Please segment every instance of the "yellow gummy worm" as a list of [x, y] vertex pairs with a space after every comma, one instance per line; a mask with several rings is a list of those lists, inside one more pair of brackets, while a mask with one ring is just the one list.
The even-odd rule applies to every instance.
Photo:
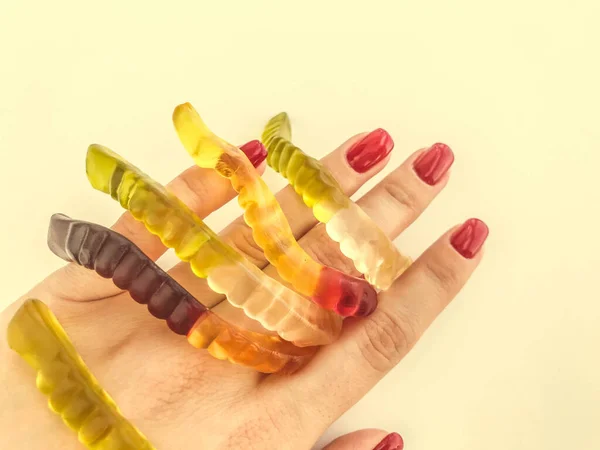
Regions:
[[343, 316], [364, 316], [373, 312], [377, 304], [377, 293], [365, 280], [354, 277], [318, 263], [311, 258], [298, 244], [283, 212], [274, 195], [242, 151], [216, 135], [208, 128], [192, 105], [185, 103], [177, 107], [172, 115], [175, 128], [184, 147], [200, 167], [213, 169], [230, 180], [235, 190], [239, 193], [238, 201], [245, 211], [245, 220], [252, 229], [254, 240], [263, 250], [268, 261], [276, 267], [280, 276], [289, 283], [300, 293], [311, 298], [318, 304]]
[[78, 434], [79, 441], [89, 449], [100, 450], [153, 450], [154, 448], [142, 433], [124, 417], [115, 403], [90, 372], [74, 347], [66, 333], [49, 308], [39, 300], [29, 299], [18, 310], [8, 325], [7, 338], [9, 346], [37, 371], [36, 383], [39, 390], [49, 398], [49, 408], [62, 417], [65, 423]]
[[262, 135], [262, 141], [268, 151], [267, 162], [270, 167], [282, 174], [302, 197], [305, 204], [311, 208], [318, 221], [325, 223], [328, 235], [335, 241], [339, 243], [342, 253], [353, 261], [357, 270], [364, 275], [366, 280], [379, 289], [385, 290], [411, 263], [410, 258], [402, 255], [386, 235], [361, 208], [351, 201], [331, 174], [320, 162], [308, 155], [291, 143], [291, 126], [287, 113], [280, 113], [271, 119], [267, 124]]
[[268, 330], [276, 332], [284, 339], [302, 347], [327, 344], [333, 341], [341, 331], [341, 318], [330, 311], [326, 311], [265, 274], [235, 250], [224, 242], [197, 216], [175, 196], [140, 170], [109, 149], [99, 145], [93, 145], [88, 148], [86, 167], [88, 179], [94, 188], [111, 195], [152, 233], [160, 237], [164, 245], [174, 249], [180, 259], [189, 262], [194, 273], [201, 278], [206, 278], [211, 289], [217, 293], [224, 294], [232, 305], [243, 309], [247, 316], [258, 321]]

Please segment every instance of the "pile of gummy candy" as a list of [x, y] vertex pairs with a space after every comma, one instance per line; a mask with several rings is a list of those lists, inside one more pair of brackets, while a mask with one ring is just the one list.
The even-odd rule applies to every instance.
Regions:
[[[216, 171], [232, 183], [255, 241], [279, 275], [279, 280], [270, 277], [221, 239], [191, 210], [167, 189], [110, 149], [99, 145], [90, 145], [86, 158], [86, 176], [94, 189], [108, 194], [189, 265], [195, 275], [206, 280], [210, 288], [260, 326], [249, 329], [219, 316], [215, 306], [207, 307], [161, 269], [133, 243], [115, 231], [96, 224], [56, 214], [50, 220], [48, 243], [53, 253], [70, 263], [82, 266], [112, 280], [118, 288], [128, 291], [134, 300], [145, 305], [152, 315], [164, 321], [173, 332], [186, 337], [191, 346], [207, 350], [212, 356], [265, 373], [292, 373], [307, 363], [319, 347], [333, 342], [339, 336], [344, 316], [368, 316], [376, 309], [378, 291], [386, 289], [411, 263], [364, 212], [344, 193], [336, 180], [321, 163], [303, 152], [291, 142], [291, 127], [287, 114], [281, 113], [271, 119], [264, 129], [261, 140], [268, 153], [267, 164], [286, 178], [320, 223], [324, 223], [328, 236], [338, 243], [343, 254], [352, 260], [363, 277], [355, 277], [318, 263], [300, 247], [277, 200], [243, 151], [213, 133], [190, 104], [177, 106], [173, 114], [174, 126], [183, 146], [198, 166]], [[122, 417], [114, 404], [89, 372], [52, 312], [39, 300], [29, 299], [16, 313], [8, 328], [8, 343], [38, 371], [37, 385], [50, 399], [50, 406], [71, 426], [79, 430], [80, 439], [88, 446], [99, 440], [92, 432], [86, 433], [76, 414], [70, 419], [61, 405], [61, 384], [66, 376], [89, 388], [86, 401], [95, 406], [114, 432], [102, 438], [105, 446], [110, 449], [107, 436], [116, 441], [138, 442], [134, 448], [152, 448], [137, 429]]]

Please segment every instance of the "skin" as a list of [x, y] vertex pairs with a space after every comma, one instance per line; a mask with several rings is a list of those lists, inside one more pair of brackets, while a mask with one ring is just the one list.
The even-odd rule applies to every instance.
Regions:
[[[54, 312], [92, 372], [126, 415], [158, 449], [311, 449], [325, 430], [381, 380], [412, 348], [429, 325], [462, 288], [481, 259], [482, 251], [472, 259], [464, 259], [450, 244], [452, 229], [436, 240], [386, 292], [379, 294], [379, 308], [367, 319], [348, 318], [339, 341], [322, 348], [308, 366], [291, 376], [265, 375], [215, 359], [194, 348], [145, 311], [110, 282], [79, 266], [69, 264], [49, 276], [0, 314], [0, 326], [2, 330], [25, 298], [35, 297], [45, 302]], [[0, 447], [16, 449], [49, 448], [82, 449], [74, 434], [48, 409], [44, 397], [35, 389], [33, 371], [7, 346], [4, 332], [0, 334], [0, 405]], [[420, 180], [411, 166], [423, 149], [411, 156], [357, 202], [391, 238], [395, 238], [416, 219], [443, 188], [449, 175], [432, 187]], [[356, 275], [356, 271], [289, 186], [276, 195], [302, 247], [321, 263]], [[193, 166], [181, 174], [167, 186], [202, 218], [234, 197], [229, 181], [212, 171]], [[322, 160], [350, 195], [387, 165], [387, 158], [368, 171], [358, 175], [346, 162], [345, 153], [363, 134], [351, 138]], [[272, 277], [278, 276], [251, 238], [251, 231], [240, 217], [221, 232], [224, 238]], [[157, 260], [166, 248], [127, 212], [111, 227], [138, 245], [149, 256]], [[389, 431], [368, 429], [339, 437], [326, 450], [372, 450]], [[221, 298], [190, 272], [189, 265], [180, 263], [169, 273], [207, 306], [218, 302]]]

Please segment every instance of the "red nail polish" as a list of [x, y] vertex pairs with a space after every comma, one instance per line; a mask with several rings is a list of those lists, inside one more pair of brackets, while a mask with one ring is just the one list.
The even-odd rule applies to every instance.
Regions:
[[454, 159], [454, 155], [451, 149], [447, 145], [440, 143], [436, 143], [418, 157], [413, 166], [415, 171], [421, 180], [430, 185], [435, 185], [449, 169], [453, 163]]
[[346, 157], [349, 164], [356, 172], [361, 173], [366, 172], [382, 160], [390, 153], [394, 146], [393, 138], [384, 130], [380, 128], [371, 132], [362, 139], [353, 145], [348, 151]]
[[466, 221], [451, 237], [451, 245], [465, 258], [470, 259], [474, 257], [479, 251], [483, 245], [489, 233], [489, 229], [483, 221], [473, 218]]
[[267, 151], [263, 144], [258, 140], [253, 140], [239, 147], [243, 151], [254, 167], [258, 167], [267, 157]]
[[403, 450], [404, 444], [402, 437], [397, 433], [391, 433], [384, 438], [373, 450]]

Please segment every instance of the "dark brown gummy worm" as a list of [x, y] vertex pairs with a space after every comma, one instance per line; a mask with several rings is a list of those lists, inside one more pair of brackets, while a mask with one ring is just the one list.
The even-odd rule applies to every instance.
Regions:
[[[316, 347], [299, 348], [277, 337], [244, 330], [221, 319], [197, 300], [149, 258], [131, 241], [114, 231], [97, 224], [72, 219], [62, 214], [56, 214], [51, 217], [48, 235], [48, 244], [51, 251], [65, 261], [72, 262], [95, 271], [104, 278], [111, 278], [116, 286], [128, 292], [137, 303], [146, 304], [150, 313], [157, 318], [165, 320], [171, 330], [180, 335], [187, 335], [189, 341], [194, 347], [207, 349], [213, 356], [246, 366], [265, 373], [292, 373], [307, 363], [316, 351]], [[201, 332], [196, 328], [206, 326]]]
[[199, 318], [209, 310], [205, 307], [147, 256], [131, 241], [114, 231], [97, 224], [73, 219], [63, 214], [54, 214], [51, 218], [48, 233], [48, 246], [53, 253], [65, 261], [74, 262], [84, 267], [95, 271], [104, 278], [111, 278], [116, 286], [129, 292], [132, 298], [140, 304], [146, 304], [149, 311], [153, 316], [166, 321], [170, 329], [179, 335], [186, 335]]

